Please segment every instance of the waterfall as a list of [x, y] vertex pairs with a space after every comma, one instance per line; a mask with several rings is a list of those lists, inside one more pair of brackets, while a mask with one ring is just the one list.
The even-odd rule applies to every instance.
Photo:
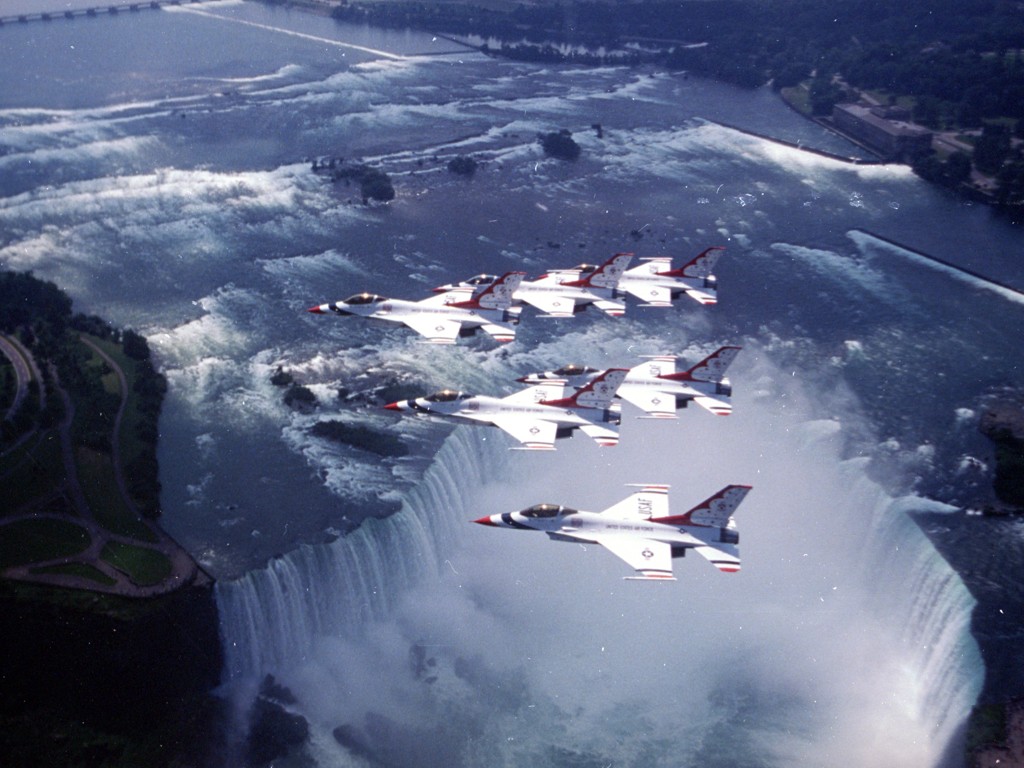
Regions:
[[305, 545], [269, 562], [265, 568], [249, 572], [237, 580], [216, 583], [227, 681], [265, 674], [303, 661], [317, 637], [345, 634], [349, 627], [385, 618], [401, 595], [421, 580], [435, 578], [443, 561], [444, 543], [466, 522], [460, 489], [479, 487], [505, 450], [470, 430], [456, 430], [445, 442], [419, 484], [407, 494], [398, 512], [384, 519], [367, 519], [357, 530], [326, 545]]
[[[569, 745], [596, 760], [628, 763], [640, 743], [611, 737], [602, 729], [609, 716], [623, 718], [624, 731], [666, 748], [650, 754], [650, 766], [718, 764], [726, 751], [741, 762], [758, 753], [760, 764], [935, 765], [981, 691], [983, 666], [969, 627], [974, 600], [909, 514], [930, 504], [916, 497], [893, 498], [868, 477], [866, 459], [842, 460], [839, 422], [808, 419], [791, 411], [753, 405], [729, 419], [690, 419], [685, 442], [672, 426], [608, 451], [577, 438], [548, 456], [509, 454], [508, 441], [489, 429], [456, 428], [396, 515], [366, 521], [358, 530], [329, 544], [302, 547], [239, 579], [217, 585], [228, 683], [252, 681], [269, 672], [281, 677], [309, 707], [304, 713], [325, 733], [341, 723], [369, 730], [387, 712], [387, 739], [422, 744], [423, 722], [446, 723], [437, 737], [454, 765], [473, 764], [473, 755], [497, 753], [508, 764], [562, 765], [550, 759], [550, 744]], [[683, 510], [721, 467], [730, 481], [753, 479], [754, 491], [737, 518], [743, 535], [744, 573], [721, 575], [697, 557], [676, 561], [678, 583], [659, 586], [621, 581], [623, 564], [599, 547], [581, 548], [525, 532], [471, 529], [473, 517], [540, 501], [619, 500], [622, 482], [670, 481], [672, 502]], [[702, 745], [680, 763], [678, 745]], [[669, 654], [636, 654], [638, 641]], [[552, 727], [561, 717], [573, 723], [572, 735]], [[505, 742], [509, 727], [533, 737]], [[714, 734], [725, 726], [732, 734], [727, 748]], [[417, 666], [409, 663], [410, 646], [420, 649]], [[718, 709], [738, 706], [735, 718]]]
[[869, 583], [884, 585], [898, 584], [901, 588], [879, 590], [888, 616], [904, 619], [899, 631], [899, 643], [904, 647], [905, 673], [913, 695], [903, 702], [913, 720], [930, 725], [932, 741], [941, 747], [952, 738], [977, 699], [983, 685], [984, 667], [977, 644], [970, 632], [971, 617], [976, 602], [956, 573], [934, 548], [912, 516], [927, 502], [911, 496], [893, 500], [884, 494], [873, 515], [870, 538], [866, 548], [870, 555], [867, 559]]

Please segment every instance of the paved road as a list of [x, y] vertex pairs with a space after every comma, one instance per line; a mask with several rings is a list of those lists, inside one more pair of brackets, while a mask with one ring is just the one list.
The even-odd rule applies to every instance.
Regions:
[[14, 401], [8, 409], [5, 418], [10, 419], [17, 413], [28, 394], [28, 384], [32, 379], [33, 371], [30, 365], [31, 355], [19, 342], [11, 337], [0, 334], [0, 350], [11, 362], [15, 370], [17, 385]]
[[[56, 515], [37, 511], [41, 504], [35, 503], [21, 513], [3, 518], [5, 523], [28, 519], [58, 518], [80, 525], [90, 535], [90, 543], [86, 549], [76, 555], [6, 569], [3, 575], [8, 578], [116, 594], [131, 597], [148, 597], [167, 593], [194, 583], [208, 583], [209, 579], [190, 555], [155, 523], [142, 517], [128, 491], [121, 460], [119, 432], [129, 393], [127, 378], [118, 363], [90, 340], [83, 337], [81, 341], [97, 353], [117, 375], [120, 387], [121, 400], [115, 421], [112, 442], [114, 470], [124, 503], [154, 535], [155, 542], [142, 541], [113, 533], [102, 527], [94, 518], [79, 484], [69, 426], [74, 414], [73, 404], [65, 391], [61, 389], [54, 371], [54, 383], [65, 400], [66, 416], [59, 429], [67, 478], [59, 492], [64, 494], [77, 512], [76, 516]], [[157, 584], [146, 586], [135, 584], [128, 576], [100, 558], [104, 548], [110, 541], [157, 550], [167, 558], [171, 567], [170, 574]], [[114, 580], [113, 585], [105, 585], [82, 576], [63, 573], [42, 574], [33, 571], [39, 567], [69, 565], [73, 563], [90, 565]]]

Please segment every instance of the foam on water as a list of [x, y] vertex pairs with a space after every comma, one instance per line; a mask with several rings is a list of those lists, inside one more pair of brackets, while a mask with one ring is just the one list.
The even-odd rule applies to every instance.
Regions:
[[822, 278], [837, 284], [852, 296], [862, 296], [867, 294], [878, 300], [888, 303], [901, 301], [905, 296], [905, 291], [894, 285], [889, 277], [865, 260], [855, 260], [833, 251], [785, 243], [772, 244], [772, 250], [793, 260], [799, 260], [802, 264], [818, 273]]
[[1024, 304], [1024, 292], [985, 278], [985, 277], [915, 252], [875, 237], [868, 233], [860, 231], [850, 231], [847, 235], [857, 246], [862, 251], [878, 250], [897, 255], [904, 259], [927, 267], [968, 285], [996, 294], [1001, 298], [1017, 304]]

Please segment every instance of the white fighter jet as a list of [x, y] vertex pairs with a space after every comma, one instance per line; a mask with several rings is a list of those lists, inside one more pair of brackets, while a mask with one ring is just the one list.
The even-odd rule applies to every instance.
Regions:
[[626, 369], [609, 369], [568, 397], [564, 397], [564, 381], [553, 381], [535, 385], [503, 398], [468, 394], [452, 390], [443, 390], [432, 395], [388, 404], [387, 409], [441, 417], [472, 423], [499, 427], [520, 442], [523, 450], [553, 450], [555, 439], [568, 437], [577, 429], [590, 436], [602, 447], [616, 446], [619, 440], [620, 406], [612, 402], [616, 391], [626, 374]]
[[684, 556], [688, 550], [694, 550], [723, 572], [732, 573], [740, 570], [739, 535], [732, 515], [752, 487], [745, 485], [730, 485], [682, 515], [669, 515], [667, 485], [644, 485], [629, 497], [601, 512], [589, 512], [552, 504], [538, 504], [519, 511], [482, 517], [474, 521], [483, 525], [545, 532], [553, 540], [601, 545], [625, 561], [638, 573], [626, 579], [675, 580], [671, 560]]
[[[729, 415], [732, 411], [731, 397], [732, 387], [724, 373], [742, 348], [735, 346], [724, 346], [687, 370], [676, 372], [677, 355], [648, 356], [647, 361], [630, 369], [616, 395], [641, 409], [647, 414], [646, 418], [676, 419], [676, 409], [685, 407], [692, 401], [717, 415]], [[563, 380], [571, 387], [584, 386], [599, 371], [590, 367], [571, 364], [551, 371], [531, 374], [520, 378], [520, 382], [530, 384]]]
[[475, 290], [441, 293], [419, 301], [392, 299], [369, 293], [357, 294], [345, 300], [312, 307], [307, 311], [318, 314], [334, 313], [344, 315], [356, 315], [405, 324], [426, 338], [429, 343], [454, 344], [458, 337], [471, 335], [482, 329], [501, 343], [514, 340], [521, 307], [512, 306], [512, 296], [525, 274], [521, 272], [508, 272], [480, 286]]
[[683, 266], [673, 270], [671, 257], [655, 257], [642, 259], [643, 263], [626, 271], [619, 280], [618, 290], [632, 295], [644, 302], [639, 306], [667, 307], [672, 305], [672, 300], [685, 293], [703, 305], [717, 304], [717, 280], [712, 273], [713, 268], [724, 248], [716, 246], [707, 249]]
[[[622, 316], [625, 311], [625, 303], [616, 298], [616, 285], [633, 258], [633, 253], [617, 253], [601, 265], [589, 266], [584, 274], [579, 269], [551, 271], [532, 281], [523, 281], [513, 293], [513, 301], [532, 305], [543, 313], [542, 317], [571, 317], [592, 305], [611, 316]], [[434, 291], [444, 292], [471, 290], [494, 279], [492, 275], [481, 274], [460, 283], [441, 286]]]

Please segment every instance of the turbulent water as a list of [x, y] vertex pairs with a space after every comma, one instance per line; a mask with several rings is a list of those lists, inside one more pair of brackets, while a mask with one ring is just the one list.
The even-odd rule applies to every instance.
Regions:
[[[379, 31], [255, 5], [221, 2], [104, 18], [5, 26], [0, 32], [11, 66], [0, 80], [0, 264], [54, 280], [85, 310], [144, 331], [171, 383], [160, 439], [165, 526], [216, 576], [227, 665], [225, 692], [242, 704], [268, 671], [291, 687], [314, 732], [307, 752], [318, 765], [644, 765], [936, 765], [978, 693], [984, 670], [969, 631], [973, 599], [914, 522], [918, 513], [955, 519], [986, 483], [976, 421], [983, 395], [1019, 382], [1024, 278], [1015, 262], [1023, 237], [984, 210], [944, 196], [900, 166], [853, 165], [753, 136], [728, 125], [845, 156], [857, 150], [788, 111], [769, 91], [741, 91], [672, 72], [534, 66], [488, 59], [430, 35]], [[365, 290], [405, 297], [477, 272], [564, 267], [626, 250], [686, 260], [710, 245], [723, 245], [718, 306], [630, 310], [626, 318], [539, 319], [526, 309], [517, 341], [500, 349], [485, 339], [444, 348], [423, 345], [406, 329], [304, 313], [305, 307]], [[675, 424], [641, 420], [625, 405], [621, 445], [609, 450], [575, 437], [553, 454], [513, 453], [504, 433], [400, 419], [378, 407], [384, 386], [510, 393], [517, 375], [570, 362], [628, 367], [642, 354], [677, 352], [694, 361], [723, 343], [745, 346], [731, 371], [736, 411], [726, 419], [689, 408]], [[624, 583], [625, 565], [605, 551], [466, 524], [475, 517], [547, 501], [596, 510], [620, 500], [634, 482], [670, 483], [673, 508], [682, 511], [730, 482], [755, 486], [739, 513], [744, 571], [725, 576], [694, 557], [677, 561], [675, 584]], [[398, 197], [388, 205], [361, 206], [357, 192], [311, 172], [313, 157], [342, 157], [378, 165], [392, 176]], [[312, 425], [330, 417], [401, 438], [409, 455], [387, 459], [311, 436]], [[315, 411], [291, 410], [270, 378], [281, 366], [317, 395]], [[575, 164], [544, 158], [535, 135], [563, 127], [583, 150]], [[449, 174], [447, 160], [470, 153], [481, 165], [472, 180]], [[887, 240], [941, 257], [945, 267]], [[330, 733], [344, 724], [347, 749]]]

